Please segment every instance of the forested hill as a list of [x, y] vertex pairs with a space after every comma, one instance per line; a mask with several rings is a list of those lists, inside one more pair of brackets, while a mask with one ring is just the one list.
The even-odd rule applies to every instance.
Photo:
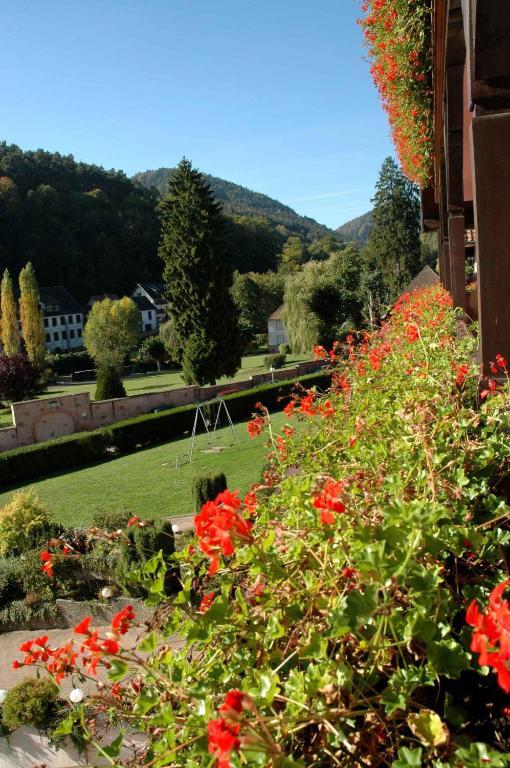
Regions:
[[[225, 214], [236, 217], [248, 215], [267, 218], [281, 236], [298, 235], [304, 240], [311, 241], [324, 237], [332, 232], [325, 226], [320, 224], [311, 218], [299, 215], [291, 208], [264, 194], [252, 191], [245, 187], [204, 173], [206, 181], [211, 187], [217, 199], [221, 201]], [[155, 170], [150, 170], [136, 174], [132, 179], [144, 187], [157, 189], [160, 194], [164, 194], [167, 189], [169, 176], [174, 169], [168, 168], [162, 168]]]
[[148, 190], [136, 185], [123, 173], [75, 161], [73, 157], [42, 151], [23, 151], [19, 147], [1, 142], [0, 147], [0, 272], [7, 266], [16, 280], [21, 267], [30, 259], [33, 263], [41, 285], [63, 284], [80, 301], [85, 301], [91, 294], [107, 292], [120, 294], [131, 291], [139, 280], [161, 276], [161, 263], [157, 253], [159, 237], [159, 222], [155, 212], [156, 196]]
[[341, 235], [346, 242], [353, 241], [357, 242], [363, 245], [367, 243], [370, 234], [373, 228], [373, 221], [372, 212], [370, 211], [345, 223], [334, 231]]

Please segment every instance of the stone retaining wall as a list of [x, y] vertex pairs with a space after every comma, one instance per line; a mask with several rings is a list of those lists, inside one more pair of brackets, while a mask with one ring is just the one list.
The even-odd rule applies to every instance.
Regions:
[[72, 394], [11, 404], [13, 426], [0, 429], [0, 452], [37, 443], [78, 432], [92, 430], [126, 419], [149, 413], [156, 407], [165, 406], [175, 407], [214, 399], [219, 393], [245, 390], [267, 382], [297, 378], [318, 369], [319, 363], [311, 361], [302, 363], [291, 369], [283, 369], [268, 373], [256, 375], [246, 380], [208, 387], [191, 386], [103, 401], [91, 401], [88, 393]]

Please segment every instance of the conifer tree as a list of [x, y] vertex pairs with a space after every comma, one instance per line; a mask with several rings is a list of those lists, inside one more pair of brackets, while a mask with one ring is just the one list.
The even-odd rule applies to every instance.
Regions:
[[242, 346], [236, 310], [229, 291], [232, 281], [232, 270], [225, 256], [224, 221], [220, 205], [215, 199], [202, 174], [192, 167], [191, 162], [183, 158], [169, 182], [169, 188], [159, 207], [162, 229], [159, 253], [164, 262], [164, 276], [169, 304], [169, 312], [176, 335], [178, 360], [184, 364], [186, 383], [212, 384], [223, 375], [233, 376], [240, 365]]
[[23, 337], [28, 357], [37, 368], [42, 368], [46, 356], [43, 317], [39, 304], [39, 290], [34, 268], [29, 261], [19, 275], [20, 293], [20, 314]]
[[369, 238], [367, 258], [381, 273], [385, 290], [385, 299], [389, 302], [393, 301], [405, 288], [420, 269], [421, 250], [419, 218], [420, 207], [417, 187], [408, 180], [391, 157], [387, 157], [382, 165], [373, 200], [374, 206], [373, 212], [374, 228]]
[[4, 355], [11, 356], [17, 354], [20, 350], [20, 340], [16, 307], [12, 280], [8, 270], [6, 269], [2, 279], [0, 292], [1, 312], [1, 338]]

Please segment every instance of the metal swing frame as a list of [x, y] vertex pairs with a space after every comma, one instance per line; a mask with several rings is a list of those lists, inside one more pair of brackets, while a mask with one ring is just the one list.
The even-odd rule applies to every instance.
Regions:
[[[188, 452], [188, 462], [192, 461], [194, 446], [197, 433], [197, 428], [199, 424], [199, 415], [201, 418], [206, 431], [210, 436], [209, 443], [213, 439], [217, 430], [220, 417], [222, 410], [224, 411], [235, 442], [239, 440], [237, 435], [225, 401], [221, 396], [212, 400], [197, 404], [190, 445]], [[213, 415], [213, 422], [204, 413], [204, 407], [212, 407]], [[216, 413], [214, 415], [214, 410], [217, 405]]]

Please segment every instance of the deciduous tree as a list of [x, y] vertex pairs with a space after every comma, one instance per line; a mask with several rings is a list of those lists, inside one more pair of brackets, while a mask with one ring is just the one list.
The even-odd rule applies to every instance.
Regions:
[[20, 293], [20, 314], [22, 333], [28, 358], [37, 368], [42, 369], [46, 355], [45, 342], [45, 336], [43, 322], [43, 314], [40, 307], [38, 285], [34, 269], [30, 261], [21, 272], [19, 277]]
[[4, 354], [8, 356], [14, 355], [20, 351], [20, 340], [16, 304], [14, 296], [13, 283], [7, 268], [4, 272], [0, 290], [1, 314], [0, 326], [1, 330], [1, 338]]
[[114, 300], [107, 298], [93, 305], [84, 330], [84, 342], [88, 352], [94, 359], [98, 367], [113, 366], [120, 368], [126, 357], [135, 347], [138, 341], [140, 332], [139, 323], [139, 314], [134, 301], [126, 296], [118, 300]]

